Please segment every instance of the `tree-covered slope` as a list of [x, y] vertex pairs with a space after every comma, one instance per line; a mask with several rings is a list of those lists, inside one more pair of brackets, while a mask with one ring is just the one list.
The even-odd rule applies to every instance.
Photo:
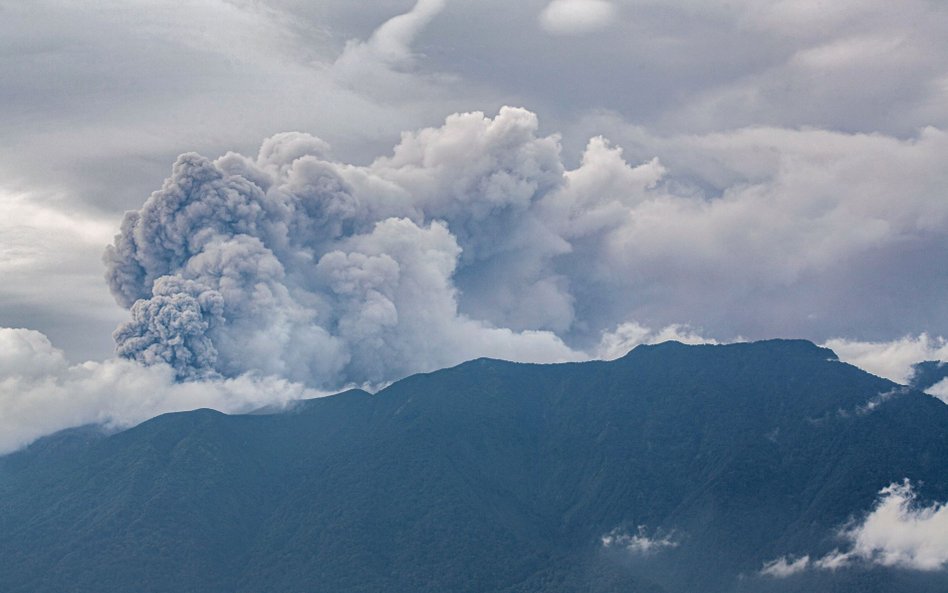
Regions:
[[[814, 570], [779, 581], [757, 575], [764, 562], [788, 554], [824, 554], [841, 545], [836, 532], [846, 521], [870, 510], [881, 487], [910, 477], [924, 500], [948, 500], [948, 405], [838, 362], [832, 352], [802, 341], [770, 341], [726, 346], [643, 345], [617, 361], [553, 365], [528, 365], [481, 359], [433, 373], [409, 377], [372, 396], [359, 390], [307, 402], [281, 414], [230, 416], [206, 410], [162, 416], [110, 437], [89, 428], [57, 434], [0, 460], [0, 590], [7, 592], [392, 592], [436, 592], [803, 591], [945, 591], [946, 575], [858, 566], [834, 572]], [[645, 553], [602, 543], [609, 533], [670, 541]]]

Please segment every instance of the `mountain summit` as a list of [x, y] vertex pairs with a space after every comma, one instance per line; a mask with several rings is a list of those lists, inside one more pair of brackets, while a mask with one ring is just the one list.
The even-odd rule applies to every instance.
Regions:
[[163, 592], [344, 593], [353, 592], [468, 593], [859, 591], [948, 591], [948, 573], [852, 554], [835, 566], [816, 560], [844, 557], [850, 544], [844, 534], [876, 508], [881, 490], [910, 479], [919, 505], [948, 500], [948, 405], [838, 361], [833, 352], [804, 341], [774, 340], [746, 344], [689, 346], [674, 342], [639, 347], [616, 361], [537, 365], [481, 359], [440, 371], [408, 377], [373, 395], [357, 390], [301, 403], [289, 412], [231, 416], [208, 410], [164, 415], [112, 436], [90, 428], [62, 432], [0, 459], [0, 590], [7, 592]]

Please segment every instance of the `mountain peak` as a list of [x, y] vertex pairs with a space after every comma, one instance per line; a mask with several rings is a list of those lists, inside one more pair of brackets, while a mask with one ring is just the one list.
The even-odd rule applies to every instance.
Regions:
[[833, 350], [816, 344], [806, 339], [784, 339], [777, 338], [750, 342], [736, 342], [724, 344], [688, 344], [675, 340], [671, 340], [654, 344], [640, 344], [633, 348], [626, 356], [630, 356], [637, 351], [658, 353], [681, 352], [689, 351], [695, 353], [713, 351], [719, 353], [739, 354], [744, 356], [779, 355], [798, 357], [814, 357], [820, 360], [838, 360], [838, 356]]

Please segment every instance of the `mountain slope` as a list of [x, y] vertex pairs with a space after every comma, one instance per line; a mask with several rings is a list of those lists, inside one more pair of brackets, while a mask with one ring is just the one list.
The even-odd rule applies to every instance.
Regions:
[[[229, 416], [206, 410], [162, 416], [119, 434], [103, 437], [90, 428], [53, 436], [0, 461], [0, 591], [74, 591], [421, 592], [726, 591], [802, 590], [815, 584], [827, 591], [944, 591], [945, 575], [861, 568], [775, 580], [755, 576], [765, 561], [788, 554], [823, 554], [840, 545], [834, 534], [848, 519], [870, 510], [880, 488], [907, 477], [920, 484], [924, 500], [948, 500], [948, 405], [836, 361], [835, 354], [805, 341], [773, 341], [723, 346], [643, 345], [617, 361], [554, 365], [526, 365], [484, 359], [403, 380], [373, 396], [359, 390], [305, 402], [288, 414]], [[674, 543], [645, 555], [601, 543], [605, 534], [636, 534], [641, 525], [645, 536]]]

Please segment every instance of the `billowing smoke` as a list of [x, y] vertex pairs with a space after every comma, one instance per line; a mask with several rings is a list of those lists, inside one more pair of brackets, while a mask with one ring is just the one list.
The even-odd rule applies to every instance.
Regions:
[[[556, 202], [566, 180], [556, 137], [537, 137], [537, 118], [526, 110], [506, 108], [493, 120], [478, 114], [452, 115], [442, 127], [405, 135], [392, 156], [362, 168], [331, 161], [326, 143], [305, 134], [282, 134], [266, 140], [255, 160], [231, 153], [213, 161], [191, 153], [179, 157], [168, 180], [140, 209], [127, 214], [120, 233], [105, 255], [109, 285], [118, 302], [129, 309], [132, 317], [114, 333], [119, 355], [148, 364], [168, 363], [181, 378], [232, 377], [251, 370], [321, 387], [384, 382], [416, 371], [433, 369], [481, 355], [540, 361], [573, 360], [584, 356], [566, 345], [552, 330], [567, 330], [575, 321], [569, 279], [556, 272], [552, 259], [573, 249], [555, 220], [570, 216], [569, 205]], [[462, 290], [478, 303], [461, 312]]]

